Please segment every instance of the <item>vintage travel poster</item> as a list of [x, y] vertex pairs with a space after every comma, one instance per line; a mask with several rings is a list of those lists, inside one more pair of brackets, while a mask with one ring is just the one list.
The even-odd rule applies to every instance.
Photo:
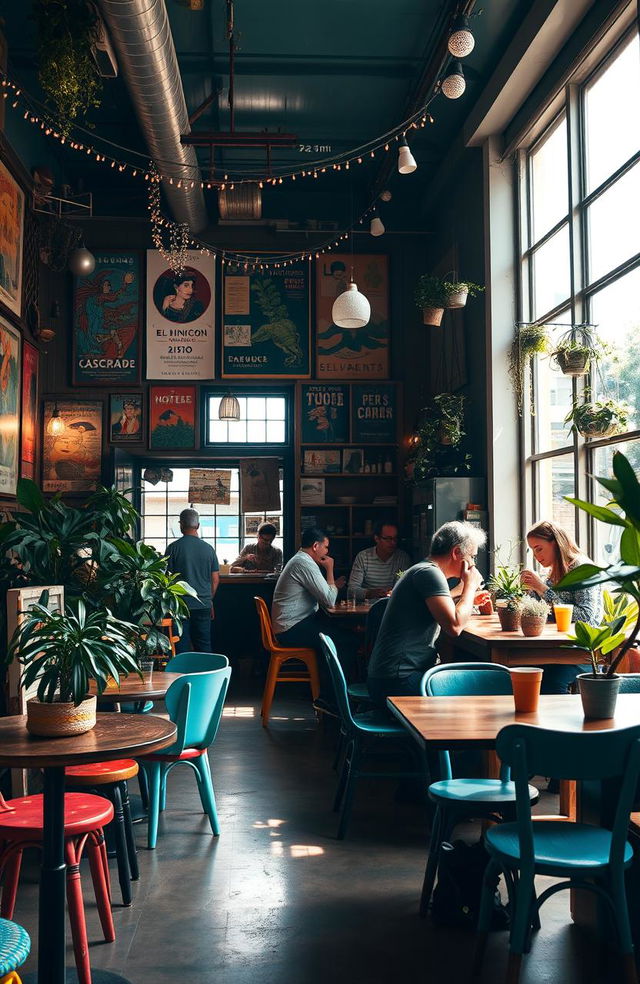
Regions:
[[37, 428], [39, 353], [38, 349], [29, 342], [24, 340], [22, 358], [22, 396], [21, 400], [22, 408], [21, 433], [20, 472], [21, 477], [35, 480]]
[[125, 394], [110, 394], [109, 417], [109, 443], [141, 443], [144, 438], [143, 403], [142, 393], [127, 393]]
[[[327, 253], [316, 261], [316, 378], [349, 379], [388, 378], [390, 374], [389, 341], [390, 335], [388, 255], [356, 255]], [[332, 323], [332, 307], [335, 300], [348, 286], [353, 266], [353, 280], [370, 302], [371, 316], [369, 323], [364, 328], [352, 329], [338, 327]]]
[[149, 435], [149, 445], [151, 449], [194, 449], [195, 443], [196, 388], [192, 386], [178, 386], [174, 387], [152, 386], [150, 390]]
[[15, 495], [18, 481], [19, 446], [20, 374], [20, 360], [21, 338], [19, 331], [5, 320], [0, 317], [0, 495]]
[[237, 377], [303, 378], [310, 376], [310, 306], [309, 261], [300, 261], [288, 266], [249, 274], [226, 272], [224, 276], [222, 353], [222, 377]]
[[95, 270], [88, 276], [74, 277], [73, 322], [73, 381], [75, 385], [118, 384], [134, 384], [140, 382], [141, 286], [141, 265], [139, 252], [97, 252]]
[[23, 240], [24, 234], [25, 196], [21, 188], [4, 163], [0, 160], [0, 213], [2, 217], [0, 224], [0, 300], [10, 312], [20, 317], [22, 313]]
[[[80, 493], [95, 491], [101, 476], [102, 446], [102, 403], [67, 400], [54, 401], [46, 400], [44, 406], [43, 427], [42, 474], [42, 491], [47, 492]], [[55, 437], [47, 433], [47, 426], [56, 407], [66, 429]]]
[[171, 381], [212, 380], [214, 376], [215, 340], [215, 258], [196, 251], [186, 252], [184, 269], [176, 274], [168, 266], [159, 251], [149, 249], [147, 253], [146, 379]]
[[301, 425], [302, 443], [324, 442], [329, 443], [346, 443], [349, 438], [349, 386], [337, 384], [319, 384], [311, 383], [301, 385]]
[[397, 440], [397, 415], [396, 386], [392, 383], [354, 385], [352, 389], [352, 440], [362, 443], [394, 444]]

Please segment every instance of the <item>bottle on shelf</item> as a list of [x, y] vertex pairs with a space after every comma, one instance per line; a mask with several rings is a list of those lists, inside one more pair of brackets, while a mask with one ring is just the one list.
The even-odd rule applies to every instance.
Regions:
[[380, 455], [378, 461], [377, 473], [379, 474], [383, 474], [384, 472], [384, 462], [383, 457], [384, 456]]
[[388, 453], [384, 463], [384, 474], [392, 474], [393, 470], [393, 464], [391, 458]]
[[370, 474], [371, 472], [371, 466], [369, 462], [367, 461], [366, 460], [363, 469], [363, 473], [366, 474]]

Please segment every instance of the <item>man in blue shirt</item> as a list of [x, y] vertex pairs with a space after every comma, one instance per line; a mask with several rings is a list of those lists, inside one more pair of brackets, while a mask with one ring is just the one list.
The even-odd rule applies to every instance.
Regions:
[[199, 537], [199, 515], [196, 510], [188, 508], [182, 511], [179, 518], [182, 537], [172, 542], [167, 548], [168, 568], [173, 574], [178, 574], [196, 591], [197, 597], [185, 596], [185, 600], [189, 608], [189, 617], [183, 620], [182, 636], [176, 646], [176, 652], [211, 652], [211, 622], [214, 617], [213, 600], [219, 584], [219, 564], [214, 548]]

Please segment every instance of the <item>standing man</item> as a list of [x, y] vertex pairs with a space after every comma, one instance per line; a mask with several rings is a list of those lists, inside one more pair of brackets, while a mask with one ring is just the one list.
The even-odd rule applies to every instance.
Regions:
[[211, 652], [211, 622], [214, 617], [213, 599], [219, 585], [219, 564], [214, 548], [199, 537], [199, 514], [195, 509], [187, 508], [180, 513], [179, 521], [182, 535], [180, 539], [174, 541], [167, 547], [168, 568], [172, 573], [180, 575], [197, 593], [197, 598], [185, 595], [185, 600], [189, 608], [189, 618], [183, 621], [182, 635], [176, 646], [176, 652]]
[[348, 590], [353, 591], [357, 600], [385, 597], [395, 584], [398, 572], [403, 572], [411, 568], [411, 559], [406, 552], [398, 548], [399, 530], [394, 523], [379, 521], [374, 526], [374, 545], [359, 552], [355, 557], [348, 584]]

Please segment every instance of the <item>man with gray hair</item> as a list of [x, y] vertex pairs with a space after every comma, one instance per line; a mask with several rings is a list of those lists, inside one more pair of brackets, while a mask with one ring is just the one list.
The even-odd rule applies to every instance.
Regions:
[[[478, 591], [483, 577], [474, 565], [478, 548], [485, 543], [486, 533], [471, 524], [455, 521], [445, 524], [437, 530], [432, 539], [429, 558], [411, 567], [397, 582], [390, 596], [370, 659], [367, 682], [371, 696], [376, 704], [384, 707], [388, 696], [419, 695], [421, 677], [436, 661], [435, 642], [441, 629], [453, 637], [460, 634], [471, 616], [474, 603], [481, 603], [487, 593]], [[460, 579], [462, 590], [455, 604], [446, 579]]]
[[184, 580], [196, 591], [197, 597], [185, 596], [185, 600], [189, 608], [189, 617], [183, 620], [182, 635], [176, 646], [176, 652], [212, 652], [211, 632], [214, 615], [213, 600], [219, 584], [219, 564], [214, 548], [198, 536], [199, 514], [195, 509], [187, 508], [180, 513], [179, 519], [182, 536], [167, 546], [168, 567], [169, 571], [180, 576]]

